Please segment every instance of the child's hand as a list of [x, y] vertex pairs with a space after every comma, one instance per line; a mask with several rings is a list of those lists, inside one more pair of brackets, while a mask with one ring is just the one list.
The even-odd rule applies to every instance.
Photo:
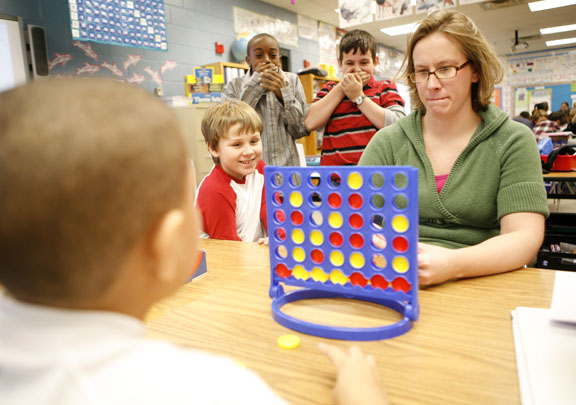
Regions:
[[283, 99], [281, 89], [287, 85], [287, 83], [284, 78], [283, 73], [279, 67], [271, 63], [269, 63], [261, 66], [255, 71], [259, 71], [261, 75], [260, 78], [260, 85], [265, 89], [273, 92], [280, 101], [284, 100]]
[[388, 404], [386, 394], [380, 383], [380, 377], [376, 368], [374, 358], [370, 355], [366, 355], [356, 346], [351, 346], [347, 353], [334, 346], [322, 343], [318, 345], [319, 350], [331, 359], [337, 370], [337, 377], [335, 386], [333, 390], [336, 403], [340, 405], [353, 405], [360, 404], [364, 405], [383, 404]]
[[368, 73], [363, 71], [359, 71], [358, 74], [361, 80], [363, 88], [366, 84], [367, 84], [371, 77], [372, 76]]
[[344, 75], [340, 83], [341, 87], [345, 94], [350, 100], [354, 100], [359, 97], [363, 94], [363, 86], [361, 77], [358, 73], [354, 72], [355, 73], [348, 73]]
[[261, 73], [268, 71], [276, 71], [278, 70], [278, 66], [271, 62], [262, 62], [255, 66], [254, 66], [253, 70], [256, 72]]
[[257, 242], [258, 242], [259, 245], [267, 245], [265, 246], [269, 245], [269, 237], [264, 237], [266, 238], [259, 238]]

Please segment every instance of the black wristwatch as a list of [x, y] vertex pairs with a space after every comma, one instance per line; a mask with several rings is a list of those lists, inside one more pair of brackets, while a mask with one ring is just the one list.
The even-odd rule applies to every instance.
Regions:
[[362, 104], [364, 100], [365, 100], [367, 96], [363, 94], [362, 95], [354, 99], [353, 104], [357, 107]]

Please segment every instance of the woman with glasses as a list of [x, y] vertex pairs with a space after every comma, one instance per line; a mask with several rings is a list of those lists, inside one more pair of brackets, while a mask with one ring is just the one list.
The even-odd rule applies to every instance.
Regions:
[[497, 57], [474, 23], [462, 13], [449, 9], [436, 12], [423, 19], [408, 41], [402, 76], [409, 84], [413, 112], [392, 126], [382, 129], [374, 136], [360, 159], [359, 165], [407, 165], [419, 168], [419, 212], [420, 216], [418, 256], [420, 285], [431, 285], [454, 279], [499, 273], [520, 268], [534, 259], [543, 239], [545, 219], [549, 213], [537, 145], [530, 128], [514, 121], [490, 102], [495, 83], [502, 79], [502, 69]]

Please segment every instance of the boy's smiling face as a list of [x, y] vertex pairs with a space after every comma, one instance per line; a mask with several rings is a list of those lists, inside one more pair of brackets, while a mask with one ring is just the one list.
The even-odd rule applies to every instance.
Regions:
[[236, 124], [229, 129], [226, 137], [220, 139], [216, 150], [209, 148], [211, 155], [215, 157], [219, 158], [220, 165], [224, 171], [232, 177], [241, 180], [246, 176], [254, 172], [262, 154], [262, 146], [260, 133], [251, 131], [240, 131], [240, 124]]
[[371, 76], [378, 61], [378, 57], [374, 61], [372, 53], [369, 49], [364, 55], [359, 49], [354, 50], [354, 49], [349, 52], [343, 54], [342, 60], [339, 60], [339, 65], [342, 75], [349, 73], [359, 73], [363, 72]]
[[278, 67], [281, 66], [281, 58], [279, 46], [276, 40], [268, 36], [262, 36], [262, 37], [255, 39], [251, 45], [247, 56], [246, 61], [251, 67], [253, 71], [260, 72], [270, 66], [274, 65]]

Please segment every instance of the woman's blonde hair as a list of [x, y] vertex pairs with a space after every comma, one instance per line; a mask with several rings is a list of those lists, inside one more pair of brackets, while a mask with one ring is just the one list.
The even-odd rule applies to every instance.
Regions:
[[418, 28], [408, 39], [407, 50], [402, 65], [404, 71], [399, 73], [399, 79], [406, 81], [410, 89], [411, 104], [413, 109], [425, 112], [425, 108], [418, 95], [416, 84], [409, 79], [409, 75], [415, 72], [413, 56], [413, 52], [416, 45], [420, 40], [436, 32], [443, 32], [459, 43], [461, 49], [471, 63], [479, 78], [478, 82], [472, 84], [472, 106], [475, 112], [487, 109], [494, 90], [494, 85], [502, 80], [503, 74], [502, 67], [494, 50], [488, 43], [474, 22], [461, 12], [451, 9], [447, 9], [434, 12], [422, 20]]

